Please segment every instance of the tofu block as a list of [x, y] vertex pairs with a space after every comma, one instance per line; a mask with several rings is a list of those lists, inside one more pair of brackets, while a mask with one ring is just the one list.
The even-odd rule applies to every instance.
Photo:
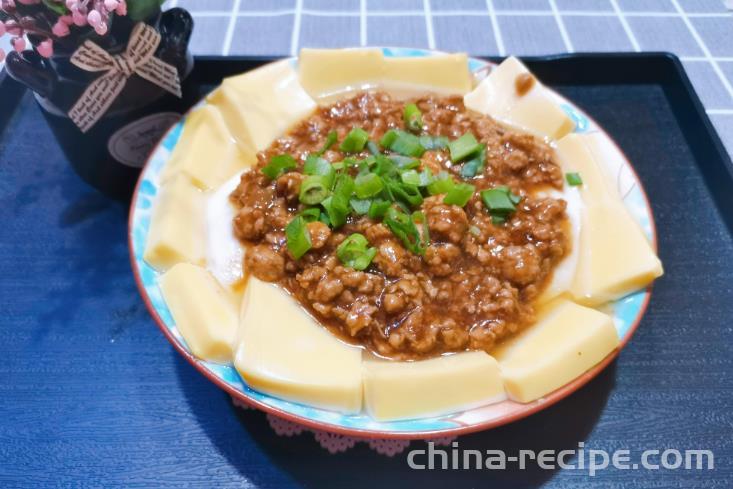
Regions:
[[531, 75], [528, 69], [516, 58], [510, 56], [497, 67], [472, 91], [464, 96], [465, 107], [483, 114], [487, 114], [500, 121], [543, 138], [559, 139], [574, 130], [575, 124], [554, 99], [551, 92], [536, 79], [531, 87], [526, 93], [519, 95], [516, 88], [517, 77]]
[[162, 173], [161, 181], [166, 183], [172, 176], [182, 173], [186, 174], [199, 189], [208, 190], [218, 187], [233, 175], [240, 172], [244, 168], [252, 166], [256, 161], [256, 156], [254, 152], [244, 152], [239, 149], [229, 131], [219, 110], [215, 106], [205, 105], [190, 113], [185, 120], [182, 134], [167, 164]]
[[561, 299], [547, 305], [538, 315], [538, 320], [535, 324], [499, 345], [492, 353], [497, 360], [502, 372], [507, 393], [512, 400], [524, 403], [534, 401], [567, 384], [601, 361], [619, 345], [619, 339], [611, 317], [596, 310], [576, 304], [566, 299]]
[[202, 267], [180, 262], [162, 276], [159, 283], [163, 296], [179, 331], [194, 355], [201, 359], [222, 363], [227, 363], [232, 361], [238, 325], [238, 309], [231, 294], [223, 288], [209, 272]]
[[583, 205], [578, 270], [570, 292], [578, 302], [592, 307], [624, 296], [636, 290], [644, 288], [663, 273], [662, 265], [641, 229], [627, 210], [617, 190], [615, 178], [603, 169], [607, 167], [597, 158], [605, 156], [592, 150], [594, 136], [571, 134], [557, 142], [557, 154], [564, 172], [579, 172], [584, 184], [579, 187]]
[[245, 155], [266, 149], [274, 140], [283, 135], [293, 124], [309, 115], [316, 107], [314, 100], [307, 94], [299, 82], [298, 75], [292, 67], [289, 60], [283, 60], [235, 77], [226, 78], [220, 87], [206, 99], [220, 110], [225, 122], [240, 148]]
[[468, 64], [468, 56], [464, 53], [417, 57], [386, 57], [383, 79], [387, 84], [395, 83], [413, 86], [424, 86], [431, 90], [436, 90], [447, 93], [464, 95], [472, 89], [472, 77]]
[[243, 263], [245, 252], [245, 248], [235, 235], [233, 222], [237, 212], [229, 197], [239, 184], [241, 179], [241, 172], [233, 176], [219, 188], [209, 194], [206, 203], [206, 261], [207, 267], [218, 281], [224, 285], [237, 290], [244, 285], [244, 276]]
[[484, 352], [480, 351], [454, 354], [421, 361], [407, 362], [400, 362], [381, 360], [368, 360], [364, 362], [364, 391], [366, 410], [376, 420], [385, 421], [426, 417], [444, 414], [498, 402], [505, 399], [505, 395], [502, 377], [496, 360]]
[[382, 81], [385, 69], [385, 62], [381, 49], [311, 49], [303, 48], [299, 54], [298, 67], [301, 85], [312, 98], [325, 98], [341, 92], [348, 92], [373, 87]]
[[361, 348], [350, 346], [340, 341], [308, 314], [287, 292], [272, 284], [249, 277], [241, 309], [239, 337], [240, 341], [234, 364], [238, 372], [250, 387], [282, 399], [317, 407], [351, 414], [360, 412], [362, 404]]
[[201, 265], [205, 264], [204, 213], [204, 204], [203, 194], [191, 182], [185, 175], [178, 175], [161, 186], [157, 197], [150, 224], [147, 242], [143, 258], [151, 266], [159, 271], [165, 271], [176, 263], [185, 262]]

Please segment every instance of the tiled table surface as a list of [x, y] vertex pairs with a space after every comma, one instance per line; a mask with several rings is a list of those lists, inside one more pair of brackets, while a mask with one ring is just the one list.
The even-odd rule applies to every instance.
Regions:
[[169, 0], [166, 5], [186, 7], [193, 15], [197, 24], [191, 45], [195, 54], [251, 55], [293, 55], [302, 47], [401, 46], [427, 47], [449, 51], [465, 51], [473, 55], [536, 55], [591, 51], [670, 51], [680, 56], [694, 85], [729, 152], [733, 155], [733, 10], [733, 0], [716, 0]]

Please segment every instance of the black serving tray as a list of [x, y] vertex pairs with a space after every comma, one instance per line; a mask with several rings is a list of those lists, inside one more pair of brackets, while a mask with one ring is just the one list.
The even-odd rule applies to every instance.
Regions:
[[[587, 471], [541, 470], [531, 463], [525, 471], [510, 463], [505, 471], [411, 471], [402, 455], [390, 460], [362, 446], [335, 457], [317, 447], [309, 434], [285, 439], [273, 434], [261, 413], [232, 409], [229, 399], [170, 349], [143, 307], [129, 269], [126, 242], [126, 208], [101, 196], [72, 174], [30, 94], [10, 79], [0, 79], [0, 357], [0, 388], [6, 405], [3, 468], [14, 467], [15, 480], [76, 482], [102, 473], [107, 487], [155, 481], [155, 485], [240, 485], [244, 479], [257, 486], [362, 487], [534, 487], [545, 483], [557, 487], [693, 487], [729, 487], [733, 476], [733, 281], [733, 166], [676, 56], [662, 53], [636, 54], [577, 54], [525, 59], [539, 78], [580, 106], [611, 134], [632, 162], [648, 194], [656, 221], [659, 252], [667, 273], [655, 284], [650, 306], [636, 334], [613, 364], [578, 392], [533, 417], [496, 429], [459, 438], [461, 449], [504, 449], [510, 457], [520, 449], [577, 449], [580, 441], [590, 450], [630, 449], [633, 462], [647, 449], [710, 449], [715, 455], [715, 470], [604, 470], [589, 480]], [[271, 59], [199, 57], [192, 75], [202, 96], [225, 77], [251, 69]], [[38, 465], [27, 456], [52, 450]]]

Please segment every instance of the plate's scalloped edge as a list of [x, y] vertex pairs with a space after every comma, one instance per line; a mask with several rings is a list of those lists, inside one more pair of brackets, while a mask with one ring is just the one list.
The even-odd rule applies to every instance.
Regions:
[[[383, 439], [432, 439], [445, 436], [454, 436], [492, 428], [515, 421], [547, 407], [569, 395], [594, 377], [613, 360], [630, 339], [644, 314], [651, 295], [651, 287], [634, 293], [613, 303], [614, 322], [621, 339], [621, 345], [600, 363], [571, 382], [541, 399], [527, 404], [504, 402], [512, 405], [497, 417], [487, 418], [481, 415], [481, 411], [491, 411], [488, 406], [437, 417], [384, 423], [374, 421], [364, 415], [344, 415], [282, 400], [253, 390], [246, 386], [232, 366], [216, 364], [198, 359], [191, 354], [177, 330], [157, 285], [158, 273], [142, 259], [160, 172], [167, 161], [180, 136], [185, 117], [166, 133], [150, 156], [142, 171], [131, 202], [128, 235], [131, 265], [135, 279], [144, 302], [156, 323], [175, 348], [196, 368], [214, 383], [240, 401], [282, 419], [316, 430], [360, 438]], [[625, 162], [624, 166], [635, 183], [624, 196], [628, 208], [656, 249], [656, 232], [652, 213], [647, 196], [631, 163], [615, 142], [595, 121], [569, 101], [550, 89], [568, 115], [576, 122], [575, 132], [599, 131], [611, 142]], [[413, 48], [381, 48], [386, 56], [428, 56], [439, 52]], [[469, 67], [473, 73], [492, 63], [469, 57]]]

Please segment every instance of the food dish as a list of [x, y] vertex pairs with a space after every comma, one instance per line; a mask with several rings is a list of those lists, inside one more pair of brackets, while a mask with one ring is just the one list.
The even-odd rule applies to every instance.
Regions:
[[[444, 338], [428, 348], [409, 338], [402, 349], [387, 341], [387, 346], [371, 339], [363, 344], [379, 355], [416, 362], [402, 362], [368, 359], [361, 365], [361, 350], [339, 341], [313, 319], [327, 309], [311, 310], [312, 315], [305, 314], [295, 301], [280, 289], [254, 278], [243, 288], [246, 276], [237, 263], [241, 263], [241, 254], [222, 258], [210, 249], [204, 252], [204, 261], [210, 272], [201, 267], [201, 248], [212, 247], [205, 243], [233, 243], [231, 227], [207, 225], [202, 213], [188, 213], [186, 219], [174, 219], [178, 224], [164, 224], [168, 217], [156, 217], [155, 212], [166, 207], [166, 194], [190, 196], [195, 185], [215, 196], [210, 202], [227, 202], [220, 197], [229, 194], [237, 184], [237, 174], [221, 190], [210, 192], [217, 186], [192, 176], [194, 164], [179, 163], [180, 171], [168, 170], [176, 167], [166, 165], [160, 200], [155, 207], [152, 229], [175, 229], [176, 239], [165, 242], [152, 231], [145, 257], [163, 272], [161, 283], [216, 284], [205, 291], [193, 286], [162, 288], [175, 323], [185, 323], [187, 319], [199, 316], [199, 323], [210, 333], [208, 338], [198, 338], [179, 327], [192, 351], [199, 356], [208, 360], [220, 361], [228, 355], [235, 359], [234, 364], [250, 386], [277, 397], [325, 409], [341, 411], [340, 424], [352, 421], [362, 426], [391, 425], [387, 431], [401, 432], [406, 425], [412, 429], [407, 432], [419, 432], [420, 427], [440, 425], [443, 420], [450, 422], [469, 413], [482, 412], [491, 415], [486, 405], [503, 397], [505, 384], [509, 395], [516, 401], [532, 402], [574, 379], [612, 353], [622, 336], [609, 316], [564, 298], [558, 299], [558, 294], [567, 293], [577, 301], [591, 306], [617, 299], [645, 285], [661, 273], [661, 266], [638, 225], [632, 220], [616, 186], [607, 184], [618, 178], [626, 163], [608, 138], [601, 132], [565, 135], [575, 127], [583, 131], [589, 129], [590, 122], [531, 77], [517, 60], [510, 59], [497, 68], [474, 89], [462, 79], [445, 81], [446, 65], [454, 66], [463, 60], [466, 75], [469, 60], [459, 55], [445, 56], [424, 56], [410, 58], [405, 69], [396, 68], [401, 60], [388, 56], [379, 61], [382, 51], [363, 50], [354, 52], [306, 52], [300, 59], [300, 84], [292, 62], [280, 62], [248, 75], [243, 75], [239, 84], [233, 79], [209, 96], [209, 107], [218, 107], [224, 123], [238, 135], [236, 142], [226, 141], [220, 145], [236, 147], [227, 163], [230, 168], [243, 168], [252, 163], [253, 153], [266, 149], [274, 135], [279, 135], [315, 110], [315, 99], [321, 104], [336, 103], [327, 111], [344, 115], [349, 120], [348, 107], [376, 107], [375, 113], [401, 113], [405, 103], [389, 100], [382, 95], [366, 96], [353, 93], [364, 87], [360, 84], [364, 79], [370, 84], [381, 77], [384, 85], [401, 98], [416, 87], [405, 85], [410, 81], [423, 82], [426, 73], [440, 73], [435, 78], [434, 98], [415, 100], [425, 119], [420, 131], [411, 137], [407, 131], [395, 134], [397, 143], [382, 140], [382, 151], [372, 159], [391, 157], [392, 161], [400, 160], [393, 153], [405, 153], [405, 149], [392, 151], [419, 137], [431, 137], [429, 144], [438, 136], [449, 136], [451, 147], [432, 152], [438, 155], [450, 155], [452, 161], [462, 165], [435, 167], [435, 173], [452, 170], [456, 178], [453, 186], [465, 189], [468, 181], [476, 183], [476, 189], [489, 193], [485, 198], [479, 191], [461, 201], [449, 205], [442, 201], [444, 193], [437, 191], [432, 196], [426, 187], [419, 206], [429, 205], [422, 221], [437, 239], [434, 244], [427, 242], [412, 249], [412, 255], [395, 263], [412, 260], [424, 252], [426, 257], [431, 246], [467, 248], [462, 244], [474, 231], [483, 243], [510, 226], [517, 226], [523, 236], [534, 233], [547, 235], [548, 247], [556, 251], [543, 256], [536, 249], [544, 246], [540, 239], [532, 252], [518, 249], [497, 263], [499, 273], [494, 274], [506, 280], [505, 289], [517, 295], [520, 288], [526, 299], [525, 303], [515, 297], [511, 307], [515, 312], [525, 306], [530, 310], [539, 302], [538, 323], [532, 324], [533, 311], [525, 312], [529, 319], [507, 315], [479, 318], [485, 322], [505, 321], [508, 333], [521, 332], [499, 346], [500, 353], [494, 354], [494, 342], [471, 344], [469, 330], [476, 330], [476, 324], [462, 331], [465, 341], [449, 344]], [[240, 238], [250, 241], [245, 260], [251, 265], [246, 269], [265, 281], [281, 280], [288, 270], [285, 262], [278, 273], [270, 276], [273, 248], [257, 253], [257, 247], [266, 243], [254, 241], [282, 230], [295, 218], [295, 208], [302, 193], [295, 192], [291, 197], [292, 202], [281, 209], [284, 221], [268, 231], [249, 233], [262, 218], [246, 208], [267, 207], [271, 210], [275, 201], [271, 199], [253, 203], [248, 200], [257, 189], [270, 192], [269, 199], [279, 191], [286, 204], [294, 175], [300, 175], [298, 167], [294, 172], [260, 176], [236, 190], [238, 207], [227, 209], [226, 205], [208, 205], [209, 214], [222, 216], [218, 222], [233, 218], [235, 212], [252, 222], [235, 227]], [[463, 128], [470, 123], [487, 131], [479, 135], [480, 141], [487, 143], [487, 150], [496, 158], [516, 165], [517, 171], [504, 172], [498, 169], [499, 174], [486, 180], [462, 173], [472, 160], [468, 155], [477, 153], [477, 141], [462, 144], [466, 158], [461, 157], [461, 139], [452, 124]], [[414, 241], [397, 240], [399, 227], [388, 223], [370, 226], [386, 236], [381, 244], [365, 229], [366, 238], [377, 250], [371, 272], [382, 272], [382, 281], [386, 284], [390, 276], [393, 284], [405, 278], [403, 269], [390, 270], [390, 263], [380, 260], [384, 255], [382, 247], [392, 250], [391, 254], [404, 252]], [[294, 111], [286, 113], [287, 105], [275, 103], [272, 111], [263, 109], [267, 97], [261, 97], [262, 90], [281, 90], [294, 100]], [[260, 155], [259, 171], [273, 163], [274, 151], [283, 153], [281, 145], [291, 149], [298, 144], [296, 124], [290, 139]], [[306, 304], [316, 298], [307, 295], [318, 291], [319, 280], [296, 287], [293, 272], [290, 286], [282, 284]], [[531, 358], [537, 347], [537, 338], [544, 338], [542, 343], [555, 342], [554, 355], [546, 355], [548, 364], [540, 368], [540, 363]], [[598, 216], [605, 220], [612, 219], [634, 239], [622, 240], [602, 226], [592, 226], [596, 220], [587, 216]], [[340, 55], [342, 69], [337, 80], [328, 79], [322, 84], [317, 78], [310, 80], [306, 74], [324, 72], [324, 68], [339, 62]], [[604, 268], [605, 260], [598, 260], [598, 256], [618, 257], [613, 251], [619, 247], [637, 258], [627, 267], [628, 256], [617, 262], [616, 268]], [[338, 139], [345, 152], [360, 153], [361, 147], [351, 148], [347, 142], [355, 138], [346, 134], [355, 128], [346, 126], [337, 127]], [[484, 117], [475, 114], [469, 117], [456, 94], [464, 96], [465, 106], [478, 112], [488, 113], [504, 123], [512, 123], [517, 129], [509, 130]], [[522, 226], [524, 213], [536, 226], [535, 208], [543, 215], [559, 216], [555, 222], [551, 219], [541, 228]], [[509, 184], [510, 188], [502, 191], [504, 199], [513, 204], [511, 209], [491, 206], [501, 196], [493, 195], [499, 183]], [[548, 138], [560, 137], [555, 157], [545, 143], [520, 133], [516, 130]], [[362, 58], [357, 78], [344, 78], [346, 62], [355, 58]], [[420, 286], [430, 289], [428, 280], [440, 282], [442, 271], [428, 268], [416, 270], [427, 277]], [[564, 173], [582, 175], [584, 181], [580, 191], [562, 183]], [[441, 226], [446, 223], [439, 217], [452, 214], [464, 215], [456, 219], [465, 221], [455, 238], [451, 236], [457, 227], [453, 225]], [[233, 320], [231, 312], [224, 312], [226, 304], [240, 303], [244, 304], [239, 328]], [[409, 394], [408, 386], [430, 388], [438, 395], [422, 399]], [[321, 256], [312, 263], [318, 266], [318, 259], [343, 260], [335, 250], [342, 242], [344, 236], [324, 249], [334, 256]], [[192, 244], [195, 236], [204, 236], [201, 223], [211, 233], [213, 228], [219, 228], [217, 236], [197, 246]], [[447, 302], [466, 310], [471, 301], [459, 294], [449, 296]], [[342, 282], [354, 279], [354, 288], [365, 297], [370, 286], [359, 288], [365, 280], [343, 276], [337, 278]], [[371, 163], [362, 163], [362, 176], [376, 175], [389, 184], [389, 175], [369, 170]], [[341, 226], [327, 226], [315, 221], [303, 225], [324, 229], [333, 236], [340, 232]], [[323, 144], [323, 138], [314, 137], [301, 153], [312, 153]], [[301, 125], [304, 145], [308, 131], [302, 129], [318, 126], [317, 113]], [[539, 155], [518, 159], [511, 155], [522, 143], [526, 153]], [[564, 351], [578, 351], [583, 362], [570, 362], [567, 355], [559, 354]], [[429, 318], [444, 321], [450, 317], [436, 307]], [[350, 333], [348, 312], [340, 324], [342, 336]], [[474, 352], [424, 359], [445, 352], [456, 352], [467, 347]], [[368, 246], [356, 246], [356, 259], [372, 253]], [[377, 124], [390, 122], [376, 118], [366, 110], [366, 118], [362, 122]], [[441, 110], [454, 113], [448, 124], [442, 123], [439, 115]], [[520, 243], [500, 243], [502, 248], [492, 250], [501, 255], [504, 248], [521, 247]], [[241, 114], [256, 113], [258, 117], [256, 125]], [[594, 253], [585, 253], [583, 243], [594, 243]], [[532, 262], [537, 266], [518, 266], [514, 254], [519, 254], [521, 263]], [[249, 104], [246, 113], [231, 108], [243, 103]], [[265, 321], [275, 310], [280, 317], [279, 321]], [[371, 126], [372, 135], [383, 136], [385, 131]], [[291, 267], [296, 262], [292, 247], [288, 246]], [[553, 107], [544, 114], [538, 117], [537, 107]], [[380, 297], [392, 292], [385, 287], [373, 295]], [[347, 84], [347, 93], [338, 93], [337, 84]], [[484, 104], [493, 97], [506, 105]], [[344, 365], [338, 376], [333, 375], [334, 365]], [[464, 259], [459, 263], [478, 266], [474, 255], [474, 261]], [[466, 386], [451, 394], [447, 388], [461, 385]], [[428, 300], [418, 304], [428, 310], [433, 306]], [[172, 162], [185, 153], [177, 149], [172, 158]], [[495, 355], [499, 363], [483, 351], [475, 351], [483, 348]], [[404, 181], [409, 170], [395, 173]], [[367, 411], [369, 415], [359, 414], [362, 404], [367, 405]], [[332, 159], [342, 161], [344, 155], [326, 155]], [[220, 347], [223, 343], [232, 345], [231, 353]], [[308, 358], [308, 373], [303, 370], [303, 358]], [[187, 261], [187, 265], [169, 265], [176, 260]], [[350, 221], [344, 228], [350, 236], [357, 229], [349, 229]], [[431, 221], [431, 213], [436, 207], [438, 219]], [[425, 171], [426, 157], [421, 153], [423, 163], [419, 170]], [[220, 312], [214, 314], [200, 314], [212, 308]], [[403, 216], [395, 215], [393, 221], [405, 222]], [[492, 406], [512, 406], [510, 400]], [[423, 85], [416, 90], [424, 95], [428, 91]], [[367, 316], [377, 317], [379, 310], [372, 310]], [[510, 263], [505, 274], [500, 271], [505, 263]], [[418, 340], [425, 337], [421, 329], [416, 336]], [[469, 276], [481, 275], [477, 267]], [[491, 145], [491, 137], [499, 138], [497, 144]], [[366, 153], [359, 155], [359, 160], [369, 159]], [[280, 248], [288, 240], [280, 236]], [[421, 316], [418, 326], [428, 324]], [[383, 305], [375, 300], [370, 306], [377, 307]], [[459, 272], [472, 269], [459, 265]], [[502, 148], [509, 148], [508, 154], [501, 154]], [[417, 259], [421, 268], [428, 263]], [[478, 381], [467, 382], [473, 374]], [[417, 178], [428, 177], [413, 171]], [[633, 178], [632, 174], [624, 174], [623, 179]], [[460, 326], [467, 327], [466, 321], [458, 321]], [[308, 357], [302, 357], [304, 351], [312, 352]], [[191, 140], [184, 131], [183, 141]], [[564, 240], [570, 241], [577, 246], [568, 246]], [[608, 278], [608, 271], [612, 271], [617, 274]], [[329, 207], [320, 205], [328, 215]], [[416, 209], [404, 209], [403, 215]], [[337, 273], [355, 273], [349, 269]], [[157, 274], [152, 274], [151, 279], [158, 281]], [[479, 296], [483, 290], [479, 287], [475, 291]], [[258, 264], [268, 264], [257, 271]], [[330, 331], [340, 332], [338, 325]], [[333, 272], [342, 265], [329, 268]], [[483, 226], [476, 219], [487, 221]], [[479, 426], [486, 419], [472, 424]], [[227, 245], [230, 251], [238, 247]], [[328, 299], [320, 303], [327, 307]], [[558, 211], [547, 210], [559, 206]], [[442, 324], [438, 331], [446, 331]], [[555, 372], [550, 379], [547, 372]], [[453, 265], [447, 271], [455, 272]], [[244, 301], [240, 296], [244, 288]], [[362, 378], [364, 385], [362, 401]], [[303, 211], [302, 205], [296, 210]]]

